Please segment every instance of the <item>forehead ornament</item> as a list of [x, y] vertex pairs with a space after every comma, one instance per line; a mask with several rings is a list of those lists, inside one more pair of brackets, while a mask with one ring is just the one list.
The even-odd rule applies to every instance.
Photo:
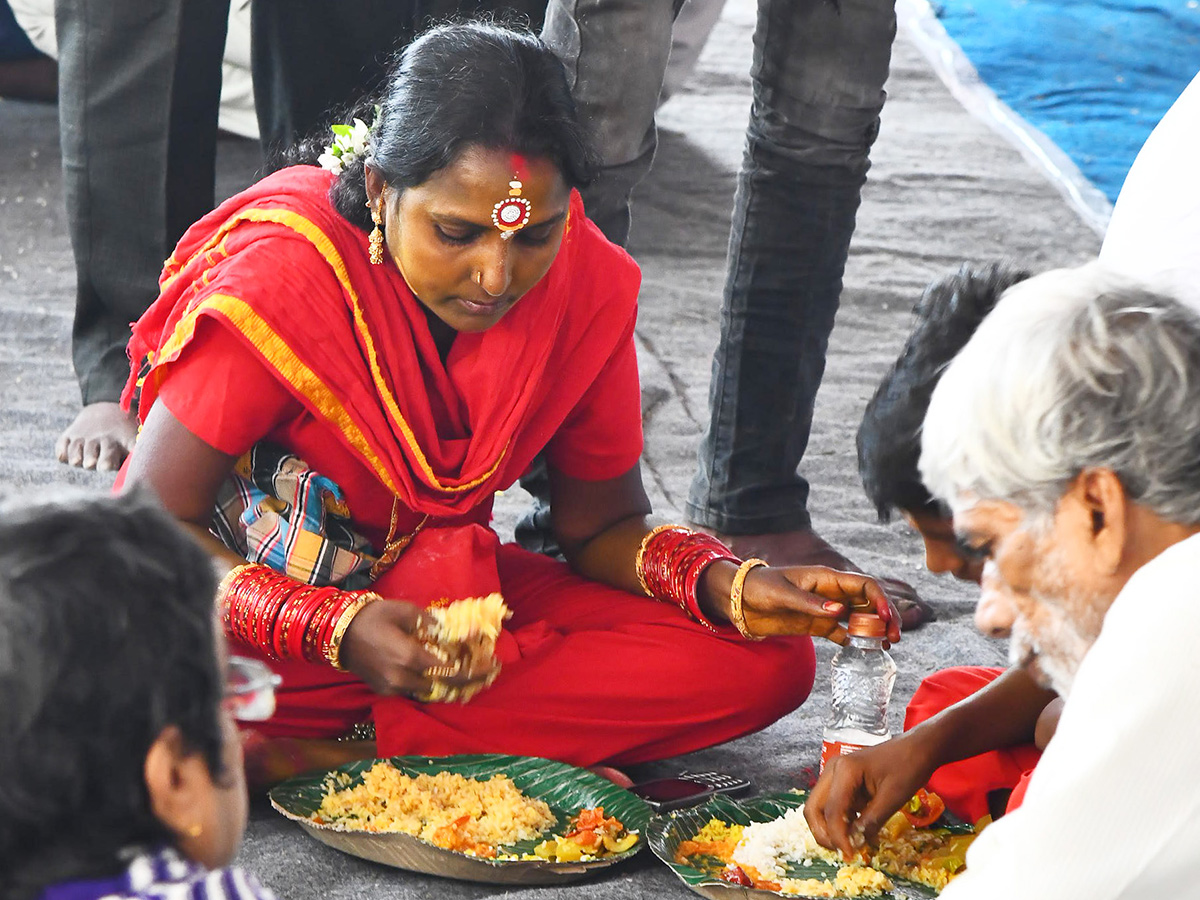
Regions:
[[511, 239], [514, 233], [525, 227], [531, 218], [532, 207], [529, 200], [521, 196], [523, 186], [517, 175], [509, 183], [509, 196], [494, 205], [491, 216], [493, 223], [501, 232], [501, 237], [506, 240]]

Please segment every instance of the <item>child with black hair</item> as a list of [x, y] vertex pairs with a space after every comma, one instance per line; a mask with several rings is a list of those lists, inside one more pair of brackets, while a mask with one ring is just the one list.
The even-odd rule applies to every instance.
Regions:
[[214, 613], [215, 580], [210, 559], [144, 490], [115, 496], [67, 495], [33, 503], [0, 505], [0, 797], [0, 900], [107, 900], [165, 896], [269, 900], [273, 895], [244, 872], [227, 868], [246, 826], [247, 798], [235, 714], [269, 713], [273, 676], [252, 661], [227, 658]]
[[889, 522], [897, 511], [921, 536], [925, 544], [927, 569], [936, 574], [949, 573], [962, 580], [978, 582], [981, 567], [955, 544], [950, 511], [932, 497], [921, 480], [918, 468], [921, 445], [921, 428], [931, 395], [944, 370], [973, 334], [1006, 289], [1030, 277], [1030, 272], [999, 263], [978, 266], [965, 264], [957, 272], [930, 283], [913, 309], [913, 328], [896, 362], [882, 379], [865, 410], [856, 438], [859, 474], [865, 491], [877, 511], [880, 522]]
[[[1027, 670], [971, 666], [950, 668], [932, 674], [921, 683], [907, 708], [904, 736], [839, 760], [828, 768], [809, 801], [813, 809], [860, 778], [871, 781], [875, 800], [891, 814], [927, 782], [957, 816], [973, 823], [988, 814], [997, 816], [1020, 805], [1028, 779], [1056, 726], [1061, 701], [1053, 691], [1038, 686]], [[895, 364], [884, 377], [866, 408], [857, 436], [859, 471], [867, 494], [885, 523], [897, 510], [923, 538], [928, 570], [976, 583], [981, 579], [984, 559], [956, 539], [951, 512], [931, 496], [918, 473], [922, 424], [934, 389], [945, 370], [1008, 288], [1028, 278], [1030, 273], [1001, 264], [963, 265], [958, 272], [930, 283], [914, 310], [914, 326]]]

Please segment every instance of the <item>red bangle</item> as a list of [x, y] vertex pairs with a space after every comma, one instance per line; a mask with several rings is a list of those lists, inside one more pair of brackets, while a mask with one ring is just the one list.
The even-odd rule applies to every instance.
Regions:
[[332, 626], [329, 624], [332, 613], [339, 607], [340, 591], [328, 596], [317, 609], [310, 620], [305, 636], [304, 655], [305, 660], [311, 663], [318, 664], [324, 660], [323, 650]]
[[294, 612], [286, 627], [286, 634], [280, 635], [279, 641], [287, 659], [305, 659], [305, 639], [307, 630], [313, 618], [324, 602], [337, 593], [337, 589], [330, 587], [325, 588], [311, 588], [296, 599]]
[[703, 573], [711, 563], [724, 559], [741, 563], [729, 548], [712, 536], [677, 526], [662, 526], [651, 531], [642, 542], [635, 564], [639, 579], [647, 593], [659, 600], [675, 603], [694, 620], [714, 631], [722, 631], [705, 617], [700, 607], [698, 592], [699, 582]]
[[326, 614], [329, 607], [336, 602], [336, 595], [330, 595], [323, 598], [314, 610], [305, 624], [301, 657], [306, 661], [312, 663], [317, 663], [321, 660], [319, 637], [320, 620]]
[[294, 624], [302, 619], [311, 602], [311, 598], [320, 589], [312, 586], [302, 589], [293, 595], [290, 601], [281, 612], [273, 636], [273, 650], [280, 659], [287, 659], [292, 657], [291, 649], [289, 642]]
[[346, 592], [334, 587], [318, 587], [306, 584], [259, 564], [249, 564], [235, 568], [223, 579], [219, 588], [219, 599], [225, 629], [234, 638], [259, 650], [272, 659], [302, 659], [319, 665], [337, 660], [340, 642], [349, 626], [352, 607], [361, 609], [366, 592]]

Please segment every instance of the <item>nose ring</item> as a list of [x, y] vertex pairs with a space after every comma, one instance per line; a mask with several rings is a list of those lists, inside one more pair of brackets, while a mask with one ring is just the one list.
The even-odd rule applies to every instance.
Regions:
[[478, 271], [475, 275], [474, 280], [483, 290], [489, 297], [496, 298], [502, 296], [504, 292], [502, 289], [500, 292], [494, 293], [490, 292], [483, 284], [483, 275], [482, 271]]

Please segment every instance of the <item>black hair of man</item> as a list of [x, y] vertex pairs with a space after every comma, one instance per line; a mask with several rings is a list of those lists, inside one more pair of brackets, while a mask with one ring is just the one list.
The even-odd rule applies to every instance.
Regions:
[[866, 493], [876, 509], [881, 522], [888, 522], [896, 511], [923, 512], [947, 517], [947, 511], [928, 493], [918, 473], [922, 423], [933, 391], [945, 368], [960, 351], [1007, 288], [1030, 277], [1030, 273], [1002, 262], [983, 265], [964, 264], [955, 274], [933, 281], [925, 290], [913, 311], [914, 326], [899, 356], [880, 383], [865, 410], [856, 438], [859, 473]]
[[148, 492], [135, 490], [115, 496], [71, 493], [31, 502], [0, 504], [0, 874], [1, 900], [39, 897], [44, 886], [70, 880], [113, 877], [125, 868], [118, 854], [128, 846], [167, 843], [172, 837], [151, 811], [143, 767], [150, 747], [167, 726], [176, 726], [190, 749], [202, 754], [214, 777], [222, 777], [220, 705], [225, 687], [214, 644], [214, 576], [210, 559]]

